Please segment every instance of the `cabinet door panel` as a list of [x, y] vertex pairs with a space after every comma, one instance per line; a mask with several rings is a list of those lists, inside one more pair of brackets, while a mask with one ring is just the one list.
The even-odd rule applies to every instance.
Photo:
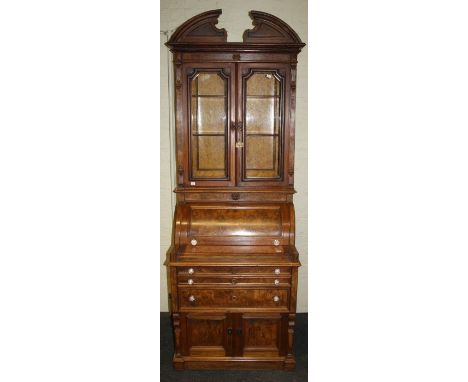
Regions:
[[238, 340], [236, 351], [239, 356], [250, 357], [271, 357], [280, 356], [285, 354], [285, 332], [287, 323], [285, 315], [272, 313], [262, 314], [245, 314], [239, 315], [237, 325], [240, 325], [241, 331], [241, 336]]
[[237, 118], [242, 128], [237, 134], [238, 148], [237, 156], [238, 170], [238, 184], [255, 186], [260, 185], [286, 185], [285, 169], [288, 156], [287, 148], [289, 143], [288, 124], [289, 110], [287, 100], [289, 96], [289, 66], [282, 64], [240, 64], [238, 72]]
[[225, 314], [184, 314], [185, 328], [185, 342], [184, 355], [191, 356], [217, 356], [219, 357], [232, 355], [232, 344], [231, 337], [227, 334], [231, 321], [230, 315]]
[[233, 95], [234, 84], [231, 80], [235, 68], [233, 64], [227, 64], [223, 67], [205, 63], [205, 64], [192, 64], [185, 67], [186, 77], [186, 87], [188, 115], [186, 122], [187, 126], [188, 145], [187, 149], [188, 153], [187, 160], [188, 176], [186, 180], [186, 186], [229, 186], [234, 185], [234, 149], [232, 143], [231, 123], [235, 107]]

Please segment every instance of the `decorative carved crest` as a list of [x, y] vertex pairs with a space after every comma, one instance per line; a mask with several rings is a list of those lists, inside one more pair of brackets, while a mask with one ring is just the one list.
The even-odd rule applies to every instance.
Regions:
[[243, 37], [243, 42], [260, 43], [287, 43], [302, 44], [302, 42], [294, 30], [286, 23], [277, 17], [267, 13], [258, 11], [251, 10], [249, 15], [253, 21], [254, 28], [244, 32]]
[[170, 46], [176, 43], [212, 43], [227, 42], [227, 33], [225, 29], [219, 29], [215, 26], [218, 22], [218, 18], [222, 13], [222, 9], [218, 9], [205, 12], [195, 16], [183, 23], [172, 35], [167, 44]]

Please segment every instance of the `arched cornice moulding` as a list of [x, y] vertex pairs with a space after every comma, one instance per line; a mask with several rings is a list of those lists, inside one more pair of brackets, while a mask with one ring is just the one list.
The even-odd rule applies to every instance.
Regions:
[[243, 42], [227, 42], [227, 33], [225, 29], [220, 29], [216, 27], [219, 17], [222, 13], [222, 9], [217, 9], [202, 13], [193, 17], [185, 22], [174, 32], [169, 40], [166, 44], [173, 50], [186, 51], [190, 50], [207, 51], [231, 51], [244, 50], [258, 51], [279, 50], [284, 51], [299, 52], [304, 45], [295, 31], [287, 24], [277, 17], [267, 13], [253, 10], [249, 12], [254, 28], [245, 30], [243, 34]]
[[227, 33], [225, 29], [218, 29], [216, 26], [219, 17], [222, 13], [222, 9], [218, 9], [205, 12], [195, 16], [183, 23], [172, 35], [167, 44], [170, 45], [174, 43], [186, 43], [209, 42], [227, 42]]
[[258, 11], [251, 10], [249, 15], [253, 21], [252, 22], [255, 28], [244, 31], [243, 36], [243, 41], [251, 43], [253, 42], [258, 43], [294, 43], [301, 44], [302, 42], [296, 32], [286, 23], [277, 17], [267, 13]]

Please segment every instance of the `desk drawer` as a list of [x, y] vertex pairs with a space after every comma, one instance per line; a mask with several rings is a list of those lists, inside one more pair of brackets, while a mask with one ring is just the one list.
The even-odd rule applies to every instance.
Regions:
[[235, 267], [234, 274], [247, 274], [270, 275], [286, 275], [290, 276], [291, 272], [291, 267], [283, 267], [277, 266], [279, 267], [261, 266], [252, 266], [250, 267]]
[[270, 288], [266, 289], [262, 288], [254, 289], [221, 289], [223, 288], [211, 289], [179, 288], [179, 304], [181, 308], [222, 308], [226, 307], [245, 308], [287, 308], [289, 305], [289, 288]]
[[229, 266], [194, 266], [190, 267], [182, 267], [178, 268], [178, 276], [184, 276], [186, 275], [191, 276], [199, 275], [214, 274], [233, 274], [233, 267]]
[[253, 274], [250, 276], [239, 276], [234, 274], [230, 276], [206, 275], [178, 275], [178, 285], [183, 286], [190, 285], [194, 287], [200, 287], [212, 285], [237, 287], [257, 285], [264, 287], [290, 287], [290, 276], [286, 275], [278, 275], [273, 277], [270, 275], [261, 277]]
[[194, 266], [192, 267], [182, 267], [178, 268], [178, 275], [182, 276], [189, 275], [191, 276], [212, 274], [239, 275], [245, 274], [248, 275], [256, 274], [261, 275], [269, 275], [273, 276], [280, 275], [284, 275], [291, 276], [291, 267], [271, 266]]

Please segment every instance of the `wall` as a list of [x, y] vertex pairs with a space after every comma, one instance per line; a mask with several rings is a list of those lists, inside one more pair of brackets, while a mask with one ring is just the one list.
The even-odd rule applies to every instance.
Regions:
[[[242, 41], [242, 34], [244, 30], [252, 28], [251, 20], [247, 13], [251, 10], [265, 11], [279, 17], [291, 26], [298, 34], [303, 42], [307, 43], [307, 0], [291, 0], [287, 2], [283, 0], [239, 0], [235, 1], [205, 0], [161, 0], [161, 31], [170, 31], [169, 36], [181, 23], [198, 14], [209, 10], [221, 8], [224, 12], [220, 17], [217, 27], [226, 29], [228, 34], [228, 41]], [[299, 271], [298, 302], [297, 308], [298, 312], [307, 312], [307, 249], [307, 91], [307, 46], [299, 53], [297, 69], [297, 103], [296, 126], [295, 179], [295, 188], [298, 193], [294, 196], [296, 213], [296, 246], [299, 252], [302, 265]], [[161, 185], [161, 221], [160, 242], [161, 264], [161, 311], [168, 311], [166, 270], [163, 264], [166, 252], [170, 245], [172, 225], [172, 210], [174, 206], [173, 187], [174, 161], [173, 154], [173, 135], [170, 130], [172, 114], [171, 108], [173, 103], [168, 102], [173, 93], [171, 87], [172, 73], [168, 73], [168, 62], [170, 53], [164, 44], [167, 39], [166, 35], [161, 32], [160, 49], [161, 70], [160, 74], [161, 114], [161, 137], [161, 171], [160, 175]]]

